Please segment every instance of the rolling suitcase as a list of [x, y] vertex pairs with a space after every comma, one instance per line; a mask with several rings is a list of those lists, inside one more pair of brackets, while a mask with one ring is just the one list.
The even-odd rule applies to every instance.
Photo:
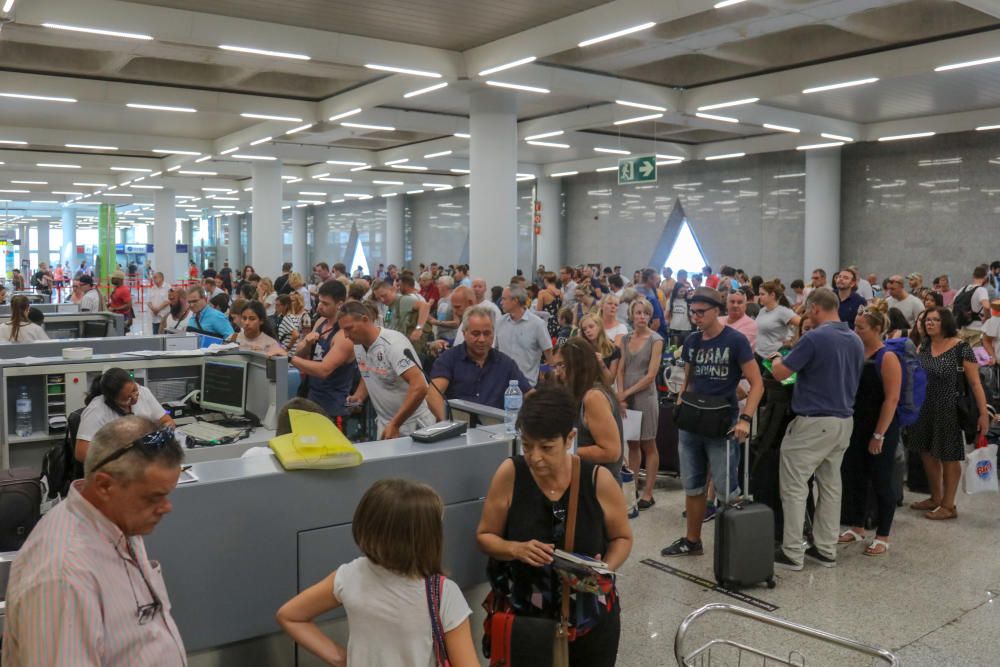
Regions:
[[[774, 528], [774, 514], [771, 508], [764, 504], [743, 500], [734, 504], [728, 504], [720, 510], [715, 521], [715, 538], [714, 571], [717, 584], [728, 589], [743, 588], [766, 582], [769, 588], [774, 588], [774, 555], [775, 551]], [[743, 490], [749, 489], [749, 465], [745, 465]], [[727, 479], [730, 478], [729, 448], [727, 446]], [[749, 444], [745, 444], [745, 457], [749, 458]]]
[[678, 476], [680, 472], [679, 463], [679, 436], [678, 429], [673, 420], [673, 411], [675, 399], [668, 396], [660, 401], [656, 441], [656, 445], [659, 455], [659, 472]]

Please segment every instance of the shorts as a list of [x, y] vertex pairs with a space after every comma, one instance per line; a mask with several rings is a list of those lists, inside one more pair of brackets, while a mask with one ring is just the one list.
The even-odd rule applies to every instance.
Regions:
[[[680, 473], [686, 496], [697, 496], [705, 493], [708, 480], [708, 474], [711, 473], [717, 495], [724, 503], [727, 499], [727, 489], [737, 496], [741, 493], [738, 482], [740, 458], [740, 448], [736, 441], [725, 438], [714, 438], [703, 436], [683, 430], [679, 430], [679, 451]], [[729, 484], [725, 483], [727, 446], [729, 450]]]

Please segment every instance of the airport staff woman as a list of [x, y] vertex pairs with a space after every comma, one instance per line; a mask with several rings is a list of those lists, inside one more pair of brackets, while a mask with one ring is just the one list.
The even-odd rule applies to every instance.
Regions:
[[105, 372], [92, 386], [86, 401], [87, 405], [82, 413], [75, 446], [75, 458], [81, 463], [85, 460], [90, 442], [102, 426], [123, 416], [132, 415], [141, 416], [161, 426], [175, 426], [174, 422], [149, 389], [136, 383], [127, 370], [113, 366]]

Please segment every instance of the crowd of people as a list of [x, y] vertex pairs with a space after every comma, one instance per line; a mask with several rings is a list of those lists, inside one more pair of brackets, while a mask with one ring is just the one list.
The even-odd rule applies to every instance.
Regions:
[[[836, 566], [838, 544], [863, 543], [867, 556], [887, 557], [899, 493], [894, 464], [898, 447], [921, 461], [928, 497], [909, 506], [930, 520], [957, 519], [956, 495], [967, 445], [990, 430], [989, 410], [999, 390], [981, 371], [1000, 360], [1000, 262], [973, 268], [970, 283], [955, 291], [943, 275], [925, 289], [921, 275], [862, 278], [856, 267], [845, 267], [832, 276], [816, 268], [809, 283], [751, 276], [729, 266], [697, 272], [640, 269], [629, 280], [618, 267], [566, 266], [554, 273], [543, 268], [494, 288], [463, 265], [421, 264], [412, 271], [380, 265], [371, 277], [320, 261], [304, 275], [287, 262], [273, 280], [248, 267], [207, 268], [192, 285], [171, 289], [157, 272], [147, 300], [157, 331], [198, 331], [268, 355], [286, 355], [304, 379], [299, 402], [336, 420], [370, 403], [378, 430], [368, 438], [398, 438], [447, 417], [449, 399], [463, 399], [503, 409], [505, 390], [516, 385], [526, 397], [516, 420], [522, 453], [503, 462], [492, 480], [474, 541], [489, 558], [487, 614], [544, 619], [566, 626], [571, 665], [614, 665], [620, 631], [620, 606], [612, 573], [626, 561], [633, 545], [629, 517], [656, 505], [659, 428], [676, 428], [686, 530], [660, 552], [665, 558], [703, 555], [702, 530], [717, 508], [749, 492], [741, 487], [742, 444], [753, 437], [759, 408], [788, 400], [787, 424], [770, 446], [778, 449], [773, 494], [784, 516], [774, 564], [800, 571], [806, 558], [824, 567]], [[183, 644], [170, 616], [165, 589], [140, 540], [167, 511], [182, 458], [163, 411], [145, 404], [141, 387], [110, 372], [95, 390], [76, 451], [86, 475], [36, 529], [24, 549], [38, 557], [16, 561], [8, 595], [3, 661], [18, 666], [30, 655], [58, 656], [103, 646], [106, 664], [184, 664]], [[330, 664], [382, 665], [479, 664], [469, 625], [470, 605], [442, 572], [442, 501], [429, 486], [385, 479], [372, 487], [357, 507], [352, 530], [363, 557], [342, 566], [277, 610], [277, 620], [295, 641]], [[341, 605], [351, 620], [350, 643], [342, 648], [318, 629], [314, 619]], [[601, 560], [607, 569], [569, 580], [556, 553], [560, 548]], [[107, 633], [107, 624], [136, 613], [155, 628], [150, 632]], [[502, 624], [487, 623], [484, 654], [503, 646]], [[627, 498], [622, 482], [642, 468], [646, 477]], [[104, 593], [118, 602], [100, 616], [92, 607]], [[131, 592], [108, 571], [124, 562]], [[22, 307], [8, 326], [28, 336]], [[87, 555], [67, 563], [67, 543]], [[662, 390], [664, 368], [673, 375], [672, 391]]]

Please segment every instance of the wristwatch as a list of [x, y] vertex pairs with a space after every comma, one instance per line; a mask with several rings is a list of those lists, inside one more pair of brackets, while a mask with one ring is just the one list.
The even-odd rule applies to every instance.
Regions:
[[418, 325], [414, 328], [417, 330], [421, 330], [423, 329], [423, 325]]
[[744, 421], [749, 424], [752, 424], [752, 417], [748, 415], [744, 414], [740, 414], [739, 416], [739, 420]]
[[884, 434], [876, 432], [875, 431], [872, 435], [872, 439], [879, 441], [880, 441], [884, 440]]

